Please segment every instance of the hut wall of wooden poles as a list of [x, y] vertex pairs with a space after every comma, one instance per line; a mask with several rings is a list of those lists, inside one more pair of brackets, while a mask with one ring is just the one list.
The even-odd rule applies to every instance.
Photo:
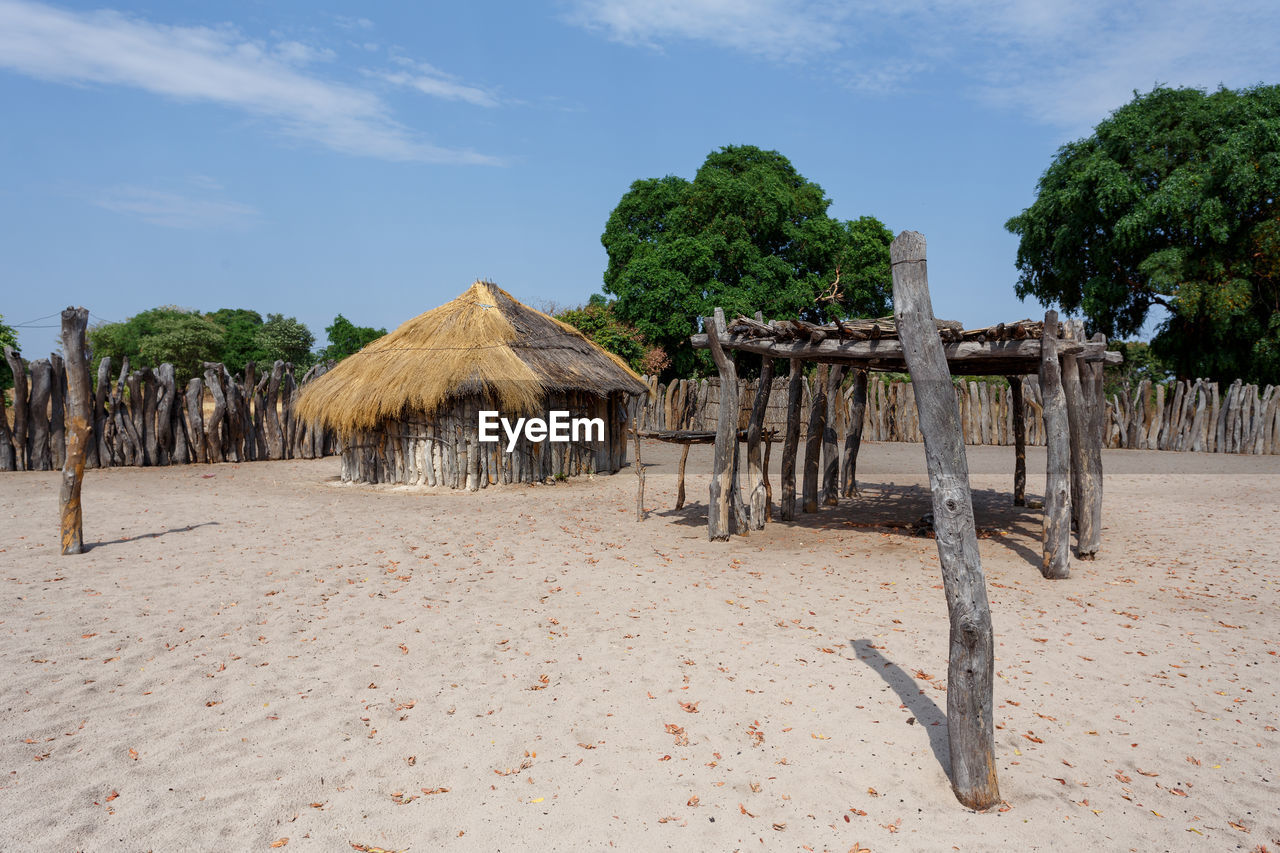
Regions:
[[342, 481], [476, 489], [516, 483], [531, 483], [597, 473], [615, 473], [627, 463], [627, 395], [617, 392], [604, 397], [582, 392], [567, 392], [548, 395], [544, 409], [525, 416], [548, 419], [552, 410], [573, 412], [575, 417], [599, 418], [605, 425], [604, 441], [530, 441], [522, 434], [509, 452], [507, 436], [499, 429], [497, 442], [481, 442], [477, 426], [480, 411], [497, 409], [493, 402], [476, 395], [454, 399], [449, 408], [431, 415], [409, 415], [357, 433], [342, 447]]

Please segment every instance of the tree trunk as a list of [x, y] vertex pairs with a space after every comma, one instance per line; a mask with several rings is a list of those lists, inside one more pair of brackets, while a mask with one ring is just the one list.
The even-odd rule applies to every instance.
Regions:
[[1069, 577], [1071, 464], [1070, 445], [1070, 428], [1057, 351], [1057, 312], [1051, 310], [1046, 313], [1042, 338], [1042, 354], [1040, 380], [1043, 401], [1047, 464], [1042, 542], [1043, 552], [1041, 571], [1045, 578], [1058, 579]]
[[799, 440], [799, 433], [803, 392], [803, 365], [800, 359], [790, 359], [786, 422], [780, 477], [781, 498], [780, 519], [791, 520], [795, 518], [796, 494], [796, 464]]
[[1000, 802], [994, 754], [993, 699], [993, 637], [991, 619], [975, 528], [966, 456], [957, 403], [949, 370], [932, 311], [928, 289], [924, 236], [906, 231], [891, 244], [894, 313], [912, 381], [930, 479], [936, 538], [950, 622], [950, 635], [947, 691], [947, 719], [953, 789], [960, 802], [973, 809], [985, 809]]
[[83, 553], [83, 527], [81, 497], [87, 447], [91, 437], [91, 393], [85, 348], [85, 336], [89, 313], [85, 308], [66, 308], [61, 315], [63, 349], [67, 358], [68, 398], [70, 417], [70, 432], [65, 461], [62, 470], [59, 499], [60, 507], [61, 553], [65, 555]]

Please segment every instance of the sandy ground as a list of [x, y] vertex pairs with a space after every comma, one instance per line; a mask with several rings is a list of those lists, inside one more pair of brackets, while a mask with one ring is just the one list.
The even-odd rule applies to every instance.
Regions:
[[[1037, 575], [1039, 513], [1010, 506], [1011, 450], [970, 447], [981, 548], [995, 619], [997, 752], [1003, 807], [978, 815], [957, 804], [946, 777], [946, 614], [934, 542], [903, 528], [929, 509], [920, 446], [871, 444], [863, 451], [863, 499], [721, 545], [706, 541], [705, 501], [710, 448], [692, 450], [689, 507], [673, 512], [675, 449], [647, 445], [649, 519], [635, 523], [632, 472], [549, 487], [495, 488], [476, 494], [336, 485], [337, 459], [88, 473], [85, 495], [88, 555], [62, 558], [56, 552], [57, 474], [7, 474], [0, 478], [0, 725], [0, 848], [7, 850], [351, 850], [351, 845], [412, 850], [1270, 850], [1280, 853], [1280, 631], [1280, 459], [1108, 451], [1103, 556], [1053, 583]], [[1032, 492], [1042, 488], [1043, 457], [1032, 450]]]

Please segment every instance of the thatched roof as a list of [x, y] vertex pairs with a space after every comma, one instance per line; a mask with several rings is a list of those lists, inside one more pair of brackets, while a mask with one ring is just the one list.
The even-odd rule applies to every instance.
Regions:
[[548, 392], [583, 391], [603, 396], [611, 392], [644, 393], [646, 389], [637, 375], [620, 359], [587, 339], [575, 328], [523, 304], [491, 282], [477, 281], [458, 298], [412, 319], [362, 349], [304, 387], [296, 408], [297, 416], [347, 434], [411, 412], [433, 413], [445, 407], [451, 398], [486, 393], [504, 413], [525, 413], [543, 409]]

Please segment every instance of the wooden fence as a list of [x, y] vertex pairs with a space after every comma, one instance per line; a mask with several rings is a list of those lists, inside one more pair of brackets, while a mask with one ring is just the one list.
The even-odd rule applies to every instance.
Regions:
[[[1280, 388], [1233, 383], [1222, 396], [1217, 383], [1201, 380], [1158, 385], [1144, 381], [1135, 389], [1126, 389], [1108, 399], [1105, 420], [1105, 447], [1118, 448], [1253, 454], [1280, 454]], [[719, 400], [719, 379], [676, 380], [667, 385], [645, 376], [650, 393], [638, 411], [641, 430], [715, 430]], [[966, 444], [1013, 445], [1013, 392], [1006, 382], [954, 381]], [[863, 438], [874, 441], [922, 441], [914, 397], [910, 382], [878, 380], [874, 373], [868, 387]], [[1045, 445], [1045, 433], [1039, 383], [1035, 377], [1024, 377], [1023, 384], [1028, 445]], [[786, 378], [773, 380], [763, 428], [786, 430]], [[746, 429], [755, 392], [755, 382], [740, 380], [739, 429]], [[851, 416], [851, 388], [846, 385], [839, 408], [838, 435]], [[808, 410], [813, 392], [813, 379], [806, 377], [802, 412]], [[803, 435], [807, 418], [800, 421]]]
[[[111, 380], [111, 359], [101, 360], [92, 405], [92, 436], [87, 449], [86, 467], [147, 466], [321, 457], [340, 451], [333, 433], [317, 430], [293, 417], [293, 405], [301, 385], [331, 368], [332, 362], [313, 366], [297, 381], [292, 364], [278, 361], [260, 375], [252, 361], [240, 376], [232, 376], [221, 363], [204, 363], [203, 377], [193, 377], [184, 388], [177, 385], [172, 364], [132, 370], [126, 358], [115, 382]], [[0, 470], [60, 470], [66, 455], [66, 406], [67, 370], [58, 354], [26, 364], [7, 347], [4, 353], [14, 374], [12, 426], [0, 394]]]

